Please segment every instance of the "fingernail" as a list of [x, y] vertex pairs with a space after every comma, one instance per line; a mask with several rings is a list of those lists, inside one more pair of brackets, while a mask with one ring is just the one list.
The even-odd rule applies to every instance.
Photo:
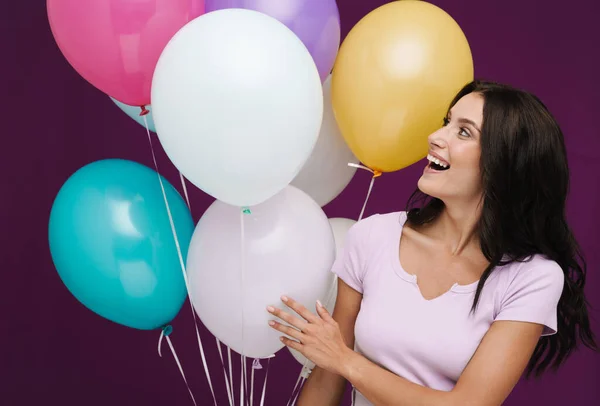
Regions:
[[284, 337], [280, 337], [280, 341], [284, 342], [282, 341], [284, 341]]
[[318, 298], [316, 302], [318, 307], [322, 308], [323, 306], [321, 302], [320, 303], [320, 299], [319, 301]]
[[270, 321], [267, 323], [271, 326], [274, 326], [275, 324], [275, 322], [271, 320], [272, 321]]
[[288, 297], [284, 296], [281, 296], [281, 300], [284, 302], [287, 302], [288, 301]]
[[267, 310], [272, 313], [273, 312], [275, 311], [275, 308], [271, 306], [267, 306]]

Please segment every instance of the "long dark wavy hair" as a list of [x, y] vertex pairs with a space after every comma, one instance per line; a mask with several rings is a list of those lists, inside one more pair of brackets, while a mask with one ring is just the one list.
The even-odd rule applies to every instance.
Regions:
[[[454, 106], [463, 96], [475, 92], [484, 97], [480, 168], [482, 174], [483, 196], [482, 213], [477, 225], [481, 249], [489, 263], [478, 284], [472, 308], [475, 312], [486, 281], [497, 266], [516, 261], [525, 261], [535, 254], [541, 254], [558, 263], [565, 274], [565, 284], [558, 305], [558, 334], [541, 337], [527, 367], [526, 376], [539, 376], [550, 367], [555, 370], [566, 360], [580, 342], [591, 349], [598, 350], [590, 324], [584, 289], [586, 277], [586, 262], [565, 218], [565, 208], [569, 187], [569, 172], [563, 135], [556, 121], [543, 103], [535, 95], [501, 84], [482, 81], [475, 81], [468, 84], [457, 94], [450, 107]], [[444, 209], [444, 203], [439, 199], [426, 195], [417, 189], [409, 199], [407, 207], [407, 223], [417, 226], [434, 221]]]

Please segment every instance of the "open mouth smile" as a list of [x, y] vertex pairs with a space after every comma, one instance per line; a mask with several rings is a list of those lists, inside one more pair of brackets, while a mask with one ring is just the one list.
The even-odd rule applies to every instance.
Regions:
[[450, 168], [450, 164], [449, 163], [434, 156], [430, 154], [427, 155], [427, 160], [429, 161], [428, 168], [432, 169], [436, 171], [444, 171]]

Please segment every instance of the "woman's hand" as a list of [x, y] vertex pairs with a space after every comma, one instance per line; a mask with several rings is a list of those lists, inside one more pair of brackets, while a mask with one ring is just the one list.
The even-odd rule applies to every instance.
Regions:
[[269, 321], [271, 327], [293, 338], [281, 337], [282, 342], [287, 346], [296, 350], [320, 367], [341, 376], [345, 376], [346, 365], [355, 353], [345, 343], [337, 323], [323, 306], [317, 301], [317, 315], [315, 315], [295, 300], [284, 296], [280, 299], [301, 318], [295, 316], [280, 309], [270, 306], [266, 309], [272, 314], [290, 325], [288, 326], [275, 321]]

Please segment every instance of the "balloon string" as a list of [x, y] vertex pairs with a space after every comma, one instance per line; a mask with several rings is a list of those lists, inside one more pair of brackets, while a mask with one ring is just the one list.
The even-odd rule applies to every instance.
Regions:
[[258, 369], [254, 367], [254, 361], [258, 361], [256, 360], [257, 359], [253, 360], [253, 365], [251, 371], [250, 385], [249, 404], [252, 406], [254, 405], [254, 386], [255, 374], [255, 370]]
[[242, 356], [242, 370], [244, 393], [245, 394], [244, 399], [244, 403], [245, 405], [249, 405], [249, 396], [248, 381], [247, 362], [247, 358], [246, 356]]
[[255, 371], [263, 369], [263, 368], [260, 362], [260, 359], [254, 359], [252, 365], [251, 379], [250, 390], [250, 405], [253, 406], [254, 404], [254, 393]]
[[[233, 406], [232, 394], [232, 390], [231, 390], [229, 381], [227, 377], [227, 371], [226, 371], [221, 347], [221, 343], [219, 339], [215, 337], [218, 351], [219, 353], [221, 364], [224, 374], [226, 388], [229, 402], [230, 406]], [[182, 187], [187, 205], [191, 213], [191, 205], [185, 178], [180, 170], [179, 175]], [[194, 313], [193, 305], [192, 307], [192, 312]], [[207, 374], [209, 372], [205, 371]]]
[[247, 358], [248, 357], [244, 356], [244, 384], [246, 396], [245, 404], [249, 405], [249, 395], [250, 393], [248, 385], [248, 377], [247, 362]]
[[[232, 390], [228, 379], [221, 348], [221, 343], [219, 339], [215, 337], [217, 347], [220, 358], [221, 366], [223, 370], [224, 374], [226, 388], [229, 402], [230, 406], [233, 406], [232, 394]], [[179, 175], [182, 187], [186, 201], [187, 205], [191, 213], [191, 207], [186, 181], [181, 171], [179, 171]], [[208, 376], [208, 371], [204, 360], [203, 363], [205, 366], [205, 371]], [[193, 305], [192, 307], [192, 313], [194, 313]], [[202, 346], [201, 341], [198, 345]], [[198, 330], [197, 324], [195, 329]], [[197, 334], [199, 338], [199, 334], [197, 330]]]
[[[215, 337], [217, 347], [220, 359], [222, 369], [223, 369], [227, 393], [230, 406], [234, 406], [233, 405], [229, 380], [228, 380], [222, 353], [221, 344], [220, 340]], [[186, 181], [181, 171], [179, 171], [179, 175], [186, 202], [191, 214], [191, 207]], [[208, 370], [203, 352], [201, 350], [203, 358], [203, 364], [205, 369], [205, 373], [206, 373], [208, 377]], [[198, 339], [199, 339], [199, 335], [197, 323], [194, 317], [194, 321], [195, 321]], [[192, 305], [192, 313], [195, 314], [195, 311]], [[199, 346], [202, 347], [201, 341], [199, 341]]]
[[292, 403], [295, 402], [296, 397], [295, 397], [297, 389], [298, 391], [302, 380], [304, 367], [303, 367], [299, 374], [299, 375], [287, 403], [286, 406], [290, 406], [294, 404]]
[[174, 240], [178, 255], [179, 260], [186, 289], [189, 298], [190, 306], [195, 327], [198, 344], [206, 377], [213, 397], [214, 405], [217, 406], [216, 398], [212, 384], [204, 351], [199, 332], [191, 297], [185, 265], [173, 218], [163, 182], [158, 167], [155, 151], [153, 147], [152, 139], [147, 120], [146, 114], [142, 114], [144, 121], [153, 161], [160, 185]]
[[[203, 367], [208, 383], [213, 399], [215, 406], [217, 406], [216, 398], [212, 384], [205, 354], [200, 336], [198, 327], [196, 321], [194, 320], [195, 327], [196, 331], [196, 335], [200, 351]], [[192, 307], [193, 310], [193, 306], [190, 304]], [[191, 315], [194, 317], [194, 314]]]
[[245, 289], [244, 291], [245, 283], [245, 259], [244, 257], [245, 249], [244, 211], [243, 207], [240, 211], [240, 231], [241, 274], [240, 282], [241, 300], [242, 305], [241, 308], [241, 338], [242, 342], [241, 349], [241, 363], [240, 398], [240, 406], [244, 406], [244, 397], [245, 377], [245, 365], [244, 332], [244, 317]]
[[266, 371], [265, 376], [261, 398], [260, 406], [264, 406], [265, 400], [266, 391], [268, 376], [269, 372], [269, 368], [272, 356], [273, 358], [274, 356], [273, 354], [268, 360], [267, 367]]
[[240, 368], [240, 406], [244, 406], [244, 379], [244, 358], [245, 358], [242, 354], [240, 358], [241, 359]]
[[223, 355], [221, 346], [221, 342], [215, 337], [217, 347], [221, 363], [223, 369], [226, 387], [229, 403], [230, 406], [233, 406], [232, 394], [232, 390], [230, 386], [229, 380], [227, 375], [227, 371], [225, 367]]
[[169, 337], [170, 331], [166, 334], [165, 333], [166, 327], [161, 332], [159, 340], [159, 346], [158, 348], [159, 354], [162, 358], [161, 350], [161, 346], [163, 338], [165, 338], [169, 346], [175, 361], [177, 365], [181, 375], [188, 390], [190, 396], [195, 406], [197, 406], [197, 404], [188, 383], [181, 364], [175, 350], [173, 345]]
[[229, 371], [231, 386], [231, 396], [233, 400], [234, 405], [235, 404], [234, 385], [233, 376], [232, 359], [231, 348], [227, 346], [228, 352], [228, 363]]
[[307, 378], [303, 376], [302, 377], [302, 378], [297, 392], [295, 396], [291, 405], [291, 406], [295, 406], [301, 392], [301, 390]]
[[187, 205], [191, 213], [191, 208], [190, 201], [186, 184], [185, 179], [182, 173], [179, 170], [180, 179], [184, 193]]
[[241, 310], [241, 338], [242, 342], [241, 351], [241, 371], [240, 394], [240, 406], [242, 406], [248, 401], [244, 401], [244, 391], [248, 394], [247, 371], [247, 365], [245, 351], [245, 310], [244, 312], [245, 304], [245, 297], [246, 261], [245, 230], [245, 225], [244, 216], [252, 213], [248, 207], [242, 207], [240, 211], [240, 230], [241, 270], [241, 287], [240, 285], [242, 303]]
[[361, 169], [366, 170], [372, 173], [373, 174], [364, 203], [362, 209], [358, 218], [358, 221], [362, 220], [366, 207], [373, 188], [374, 184], [376, 178], [382, 175], [382, 172], [377, 170], [373, 170], [365, 166], [358, 164], [352, 163], [348, 163], [348, 166], [355, 167]]

